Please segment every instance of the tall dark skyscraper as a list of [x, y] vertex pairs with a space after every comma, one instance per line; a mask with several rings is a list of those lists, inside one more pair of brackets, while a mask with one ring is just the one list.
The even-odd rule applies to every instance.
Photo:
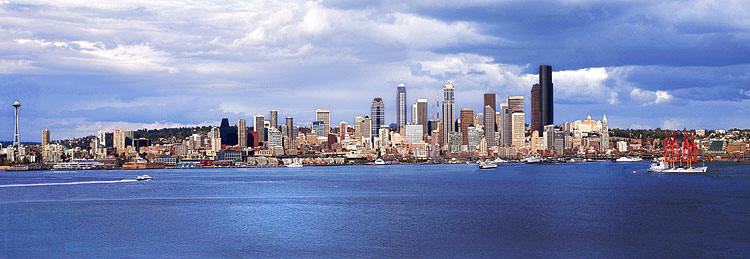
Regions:
[[396, 119], [397, 131], [400, 131], [400, 128], [406, 125], [407, 117], [407, 104], [406, 89], [405, 84], [402, 83], [397, 86], [397, 98], [396, 96], [397, 104], [397, 117]]
[[531, 123], [530, 127], [532, 132], [537, 131], [540, 135], [543, 131], [543, 127], [541, 117], [541, 86], [538, 84], [533, 84], [531, 91], [531, 104], [530, 115]]
[[237, 145], [238, 141], [237, 132], [237, 127], [233, 127], [229, 125], [229, 123], [228, 118], [223, 118], [220, 125], [219, 129], [220, 131], [221, 143], [227, 145], [234, 146], [232, 145]]
[[541, 116], [541, 120], [542, 126], [549, 125], [554, 125], [553, 91], [552, 74], [552, 69], [550, 65], [541, 65], [539, 69], [539, 84], [541, 87], [541, 96], [540, 100]]
[[279, 128], [278, 125], [278, 111], [274, 110], [271, 110], [269, 113], [270, 128]]
[[483, 118], [485, 134], [485, 139], [488, 147], [496, 146], [497, 142], [495, 139], [496, 125], [495, 116], [496, 110], [496, 95], [491, 93], [485, 93], [484, 97]]
[[379, 136], [379, 130], [382, 125], [385, 125], [385, 112], [384, 103], [382, 98], [374, 98], [371, 107], [372, 122], [372, 126], [371, 131], [373, 136]]

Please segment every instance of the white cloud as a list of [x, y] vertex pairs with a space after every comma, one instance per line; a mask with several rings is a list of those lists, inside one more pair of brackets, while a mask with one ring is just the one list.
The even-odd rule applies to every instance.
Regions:
[[630, 93], [631, 98], [642, 102], [643, 106], [651, 105], [655, 104], [666, 103], [672, 100], [673, 96], [667, 92], [659, 90], [655, 91], [651, 91], [645, 90], [638, 88], [634, 88]]
[[40, 70], [34, 66], [30, 60], [12, 60], [0, 59], [0, 74], [10, 74], [21, 73]]
[[147, 44], [133, 45], [122, 45], [118, 44], [113, 48], [108, 48], [103, 42], [75, 41], [66, 42], [56, 41], [47, 41], [43, 39], [16, 39], [17, 44], [56, 48], [65, 50], [67, 54], [58, 59], [46, 60], [48, 62], [58, 62], [64, 65], [72, 65], [80, 67], [87, 67], [93, 70], [98, 70], [103, 66], [121, 72], [131, 73], [133, 72], [156, 71], [166, 71], [170, 73], [175, 73], [179, 71], [176, 67], [170, 67], [168, 64], [172, 63], [170, 54], [164, 51], [156, 50]]

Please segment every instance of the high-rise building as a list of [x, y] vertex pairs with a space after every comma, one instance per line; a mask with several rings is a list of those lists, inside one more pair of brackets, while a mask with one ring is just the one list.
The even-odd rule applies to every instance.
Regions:
[[409, 144], [413, 144], [423, 142], [423, 132], [422, 125], [406, 125], [405, 128], [406, 134], [405, 138], [406, 140]]
[[98, 131], [97, 137], [99, 140], [99, 144], [103, 146], [107, 146], [107, 142], [106, 139], [107, 139], [106, 135], [107, 135], [105, 131], [103, 130], [99, 130], [101, 131]]
[[284, 128], [286, 133], [285, 137], [285, 141], [284, 145], [285, 149], [293, 149], [295, 146], [295, 140], [296, 136], [295, 132], [296, 130], [293, 122], [293, 118], [289, 117], [287, 117], [285, 121], [285, 123]]
[[271, 147], [282, 147], [283, 145], [283, 140], [282, 133], [275, 127], [269, 127], [268, 132], [268, 146]]
[[496, 95], [493, 93], [485, 93], [484, 96], [484, 104], [485, 106], [489, 105], [493, 110], [496, 110]]
[[222, 144], [230, 146], [233, 146], [237, 144], [237, 129], [236, 127], [232, 127], [230, 126], [228, 118], [222, 118], [219, 129], [220, 131]]
[[541, 95], [540, 102], [541, 124], [545, 126], [548, 125], [554, 125], [554, 118], [553, 95], [552, 70], [551, 65], [541, 65], [539, 68], [539, 82]]
[[501, 104], [499, 108], [501, 114], [501, 118], [498, 122], [498, 129], [500, 138], [498, 141], [499, 145], [510, 145], [510, 134], [509, 127], [506, 127], [507, 124], [510, 124], [510, 120], [511, 120], [507, 103], [507, 100], [506, 103]]
[[341, 141], [345, 140], [347, 131], [347, 124], [345, 121], [341, 121], [340, 123], [339, 130], [339, 137], [340, 141]]
[[126, 130], [124, 131], [123, 131], [125, 147], [134, 145], [133, 144], [133, 140], [135, 139], [134, 135], [134, 131], [130, 130]]
[[475, 126], [471, 126], [467, 128], [468, 140], [468, 147], [467, 151], [471, 152], [475, 152], [479, 149], [480, 141], [480, 136], [479, 131]]
[[423, 131], [423, 135], [428, 133], [428, 103], [427, 99], [417, 99], [416, 104], [416, 117], [415, 124], [420, 125], [422, 125]]
[[439, 130], [440, 126], [440, 121], [434, 120], [429, 120], [427, 124], [428, 130], [427, 128], [427, 133], [431, 135], [432, 135], [435, 130]]
[[473, 125], [474, 111], [471, 109], [461, 109], [460, 112], [460, 131], [462, 134], [462, 140], [461, 144], [464, 145], [468, 145], [468, 138], [469, 136], [468, 131], [468, 127], [472, 125]]
[[44, 129], [43, 131], [42, 129], [42, 147], [46, 146], [46, 145], [50, 144], [50, 131], [48, 129]]
[[124, 132], [118, 129], [116, 129], [113, 134], [113, 146], [118, 153], [123, 152], [124, 152], [125, 146], [125, 137]]
[[413, 103], [415, 104], [412, 104], [411, 109], [412, 110], [411, 113], [412, 115], [411, 120], [411, 124], [415, 124], [417, 123], [418, 111], [417, 113], [418, 106], [417, 108], [417, 103]]
[[523, 104], [524, 104], [524, 100], [523, 96], [513, 96], [506, 99], [507, 111], [504, 111], [505, 116], [503, 120], [503, 137], [502, 135], [504, 145], [512, 145], [512, 117], [514, 113], [524, 113], [524, 109]]
[[397, 102], [397, 112], [396, 116], [397, 130], [400, 131], [400, 128], [406, 125], [407, 119], [407, 103], [406, 88], [404, 83], [400, 83], [397, 87], [397, 94], [396, 98]]
[[221, 137], [219, 128], [215, 127], [212, 127], [209, 133], [209, 138], [211, 149], [211, 150], [216, 151], [222, 150], [221, 149]]
[[247, 147], [247, 142], [248, 144], [247, 137], [247, 133], [246, 120], [244, 119], [239, 119], [238, 122], [238, 128], [237, 132], [238, 140], [238, 147], [243, 148]]
[[553, 125], [545, 125], [543, 134], [544, 140], [544, 148], [548, 150], [550, 150], [554, 149], [555, 137], [555, 126]]
[[312, 130], [315, 135], [319, 137], [327, 137], [327, 133], [325, 131], [325, 123], [322, 121], [314, 121], [312, 124]]
[[266, 141], [265, 136], [265, 120], [264, 116], [260, 114], [256, 114], [254, 117], [254, 131], [258, 132], [259, 136], [259, 142], [264, 142]]
[[19, 108], [21, 105], [18, 101], [14, 101], [14, 102], [11, 107], [14, 107], [15, 114], [14, 119], [15, 117], [15, 123], [14, 138], [13, 147], [14, 145], [14, 150], [17, 151], [19, 146], [20, 146], [18, 124], [18, 112]]
[[[543, 132], [542, 118], [541, 109], [541, 86], [538, 84], [533, 84], [530, 95], [531, 100], [530, 117], [531, 122], [530, 125], [531, 132], [537, 131], [538, 132]], [[536, 137], [535, 135], [531, 137]]]
[[362, 139], [370, 142], [373, 135], [373, 129], [372, 131], [373, 126], [372, 121], [369, 115], [365, 115], [362, 120], [361, 126], [362, 128]]
[[279, 129], [278, 128], [278, 111], [274, 110], [271, 110], [269, 113], [269, 117], [270, 127]]
[[525, 113], [521, 112], [514, 112], [511, 116], [511, 124], [512, 129], [511, 134], [511, 146], [521, 148], [525, 146]]
[[483, 118], [486, 143], [488, 147], [496, 146], [497, 142], [495, 139], [495, 127], [496, 102], [496, 98], [495, 94], [490, 93], [486, 93], [484, 96], [484, 107], [483, 114], [486, 116]]
[[320, 121], [323, 123], [322, 128], [322, 132], [316, 132], [317, 135], [323, 137], [327, 137], [330, 131], [330, 112], [331, 111], [327, 110], [318, 109], [317, 111], [316, 109], [316, 121]]
[[363, 117], [359, 116], [356, 116], [354, 120], [354, 129], [355, 133], [354, 138], [360, 140], [362, 139], [363, 133], [362, 122], [363, 124]]
[[373, 136], [379, 136], [379, 130], [381, 126], [385, 125], [385, 110], [384, 103], [382, 98], [374, 98], [371, 107], [372, 122], [372, 126], [371, 130]]
[[606, 150], [609, 146], [609, 139], [608, 122], [606, 116], [607, 115], [604, 115], [602, 121], [601, 131], [600, 144], [600, 152], [606, 152]]
[[455, 131], [453, 125], [455, 119], [454, 116], [454, 110], [455, 98], [454, 94], [455, 88], [449, 80], [443, 87], [443, 96], [442, 115], [443, 113], [442, 122], [442, 130], [441, 134], [443, 139], [442, 144], [447, 147], [449, 139], [450, 133]]

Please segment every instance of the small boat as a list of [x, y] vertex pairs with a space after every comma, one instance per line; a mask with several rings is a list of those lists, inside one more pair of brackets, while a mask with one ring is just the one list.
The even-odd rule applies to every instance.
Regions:
[[493, 161], [492, 160], [488, 160], [488, 161], [479, 162], [479, 169], [492, 169], [497, 168], [497, 164]]
[[621, 157], [615, 160], [615, 162], [636, 162], [641, 161], [643, 160], [639, 157], [635, 156], [623, 156], [625, 157]]
[[148, 175], [141, 175], [134, 178], [138, 181], [142, 181], [151, 180], [154, 179]]
[[523, 160], [523, 162], [528, 164], [531, 163], [541, 163], [542, 161], [540, 157], [538, 156], [529, 156]]
[[496, 158], [494, 161], [496, 163], [508, 163], [508, 161], [506, 160], [504, 160], [500, 158]]
[[386, 164], [384, 160], [382, 159], [378, 159], [374, 161], [374, 164], [377, 165], [384, 165]]
[[286, 167], [293, 168], [299, 168], [303, 167], [303, 164], [299, 161], [294, 161], [293, 163], [286, 165]]

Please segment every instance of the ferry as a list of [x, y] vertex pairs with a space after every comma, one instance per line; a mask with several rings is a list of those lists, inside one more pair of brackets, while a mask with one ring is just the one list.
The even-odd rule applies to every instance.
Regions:
[[668, 131], [664, 143], [664, 149], [665, 151], [664, 158], [657, 161], [651, 164], [648, 169], [649, 172], [664, 173], [704, 173], [707, 171], [708, 167], [704, 165], [700, 166], [695, 166], [692, 164], [697, 163], [697, 147], [694, 143], [694, 138], [693, 133], [689, 134], [685, 131], [683, 131], [682, 146], [676, 138], [677, 133], [672, 133], [671, 137]]
[[57, 163], [53, 166], [52, 170], [90, 170], [99, 169], [103, 167], [104, 165], [103, 163], [96, 161], [74, 161], [72, 162], [65, 162]]
[[615, 162], [634, 162], [643, 161], [640, 157], [634, 156], [624, 156], [615, 160]]
[[374, 161], [374, 164], [377, 165], [384, 165], [386, 164], [384, 160], [382, 159], [378, 159]]
[[484, 161], [479, 163], [479, 169], [493, 169], [497, 168], [497, 164], [493, 161], [491, 160], [487, 160], [489, 161]]
[[508, 161], [506, 160], [504, 160], [500, 158], [496, 158], [494, 161], [496, 163], [508, 163]]

